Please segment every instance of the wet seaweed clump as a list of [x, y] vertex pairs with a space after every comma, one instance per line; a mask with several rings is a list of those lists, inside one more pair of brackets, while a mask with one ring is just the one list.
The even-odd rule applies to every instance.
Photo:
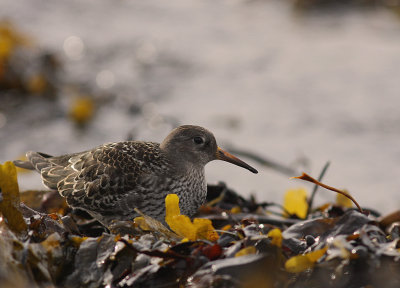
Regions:
[[7, 287], [400, 287], [400, 211], [382, 217], [373, 211], [363, 208], [354, 208], [352, 203], [342, 198], [318, 207], [311, 207], [309, 198], [303, 189], [291, 190], [286, 193], [283, 205], [257, 201], [253, 198], [247, 199], [241, 196], [222, 183], [208, 186], [208, 203], [201, 208], [195, 219], [180, 214], [178, 197], [171, 193], [165, 200], [167, 214], [163, 224], [137, 211], [141, 216], [130, 221], [116, 222], [105, 228], [82, 212], [72, 211], [56, 193], [48, 191], [31, 191], [19, 192], [16, 170], [11, 162], [7, 162], [0, 167], [0, 287]]
[[54, 53], [35, 47], [34, 40], [21, 32], [10, 22], [6, 20], [0, 20], [0, 89], [7, 98], [12, 98], [17, 96], [22, 97], [42, 97], [52, 99], [56, 96], [59, 79], [59, 75], [61, 64], [57, 57]]

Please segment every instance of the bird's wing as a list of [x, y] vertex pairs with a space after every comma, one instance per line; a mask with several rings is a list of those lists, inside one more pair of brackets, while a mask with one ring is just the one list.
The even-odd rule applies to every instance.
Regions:
[[159, 158], [160, 154], [156, 143], [131, 142], [121, 142], [104, 145], [92, 150], [75, 154], [57, 157], [52, 157], [48, 159], [50, 165], [41, 170], [43, 182], [50, 188], [55, 186], [61, 195], [66, 198], [69, 205], [95, 211], [101, 213], [110, 212], [124, 212], [118, 209], [117, 204], [124, 200], [123, 202], [135, 202], [140, 201], [140, 195], [130, 192], [137, 190], [139, 186], [143, 185], [143, 179], [147, 179], [158, 172], [157, 171], [163, 168], [154, 164], [154, 160]]

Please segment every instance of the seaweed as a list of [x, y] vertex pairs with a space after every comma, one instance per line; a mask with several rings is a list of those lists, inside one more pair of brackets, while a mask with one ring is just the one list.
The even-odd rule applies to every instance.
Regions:
[[[357, 209], [336, 203], [329, 203], [316, 208], [310, 206], [306, 217], [289, 214], [288, 208], [275, 203], [257, 202], [254, 197], [246, 199], [222, 183], [208, 186], [208, 203], [200, 209], [196, 218], [192, 220], [179, 213], [179, 199], [171, 196], [166, 201], [168, 220], [163, 224], [143, 214], [132, 221], [117, 221], [108, 227], [104, 227], [83, 213], [68, 208], [63, 201], [52, 192], [32, 191], [19, 193], [14, 166], [9, 162], [0, 167], [1, 208], [0, 229], [0, 287], [15, 287], [358, 287], [373, 286], [398, 287], [400, 283], [400, 228], [398, 211], [382, 217], [369, 213], [367, 209]], [[281, 212], [270, 213], [272, 208], [279, 208]]]

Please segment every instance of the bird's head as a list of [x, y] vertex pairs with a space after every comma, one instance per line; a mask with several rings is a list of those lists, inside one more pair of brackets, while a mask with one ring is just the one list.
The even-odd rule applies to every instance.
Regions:
[[218, 146], [214, 136], [211, 132], [204, 128], [198, 126], [188, 125], [183, 125], [173, 130], [165, 139], [159, 147], [174, 159], [173, 160], [184, 165], [192, 165], [200, 167], [204, 167], [209, 162], [213, 160], [219, 160], [226, 161], [249, 170], [254, 173], [258, 173], [258, 171], [243, 161], [225, 151]]

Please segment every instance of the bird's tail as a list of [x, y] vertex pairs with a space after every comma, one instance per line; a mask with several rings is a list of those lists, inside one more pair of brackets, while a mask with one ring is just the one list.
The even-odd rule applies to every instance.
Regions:
[[26, 153], [26, 155], [28, 160], [27, 161], [17, 160], [13, 161], [13, 162], [16, 166], [21, 168], [33, 170], [37, 170], [39, 173], [43, 169], [48, 167], [51, 166], [51, 162], [50, 164], [48, 157], [49, 158], [53, 156], [45, 154], [43, 153], [30, 151]]
[[26, 161], [17, 160], [13, 161], [16, 166], [27, 169], [33, 170], [37, 170], [41, 174], [43, 183], [46, 186], [51, 189], [57, 189], [57, 184], [67, 171], [64, 170], [62, 166], [58, 166], [53, 163], [54, 158], [50, 155], [39, 152], [28, 151], [26, 154], [28, 160]]

